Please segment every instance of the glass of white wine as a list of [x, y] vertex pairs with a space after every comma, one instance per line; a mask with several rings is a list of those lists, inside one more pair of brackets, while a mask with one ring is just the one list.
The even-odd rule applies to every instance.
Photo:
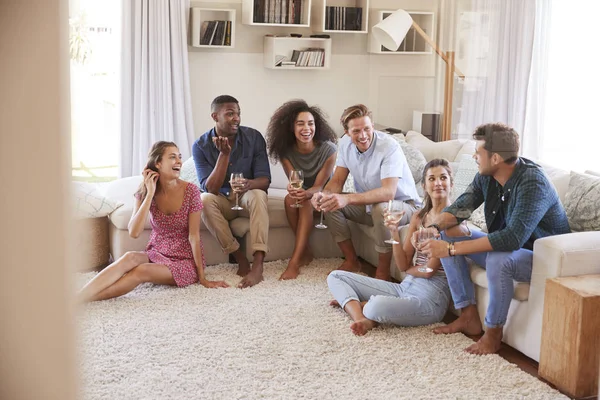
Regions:
[[235, 172], [231, 174], [230, 181], [230, 185], [232, 189], [236, 195], [236, 204], [230, 209], [235, 210], [244, 210], [239, 204], [239, 193], [243, 188], [245, 183], [245, 179], [242, 173]]
[[434, 271], [427, 265], [428, 261], [428, 256], [423, 253], [419, 249], [423, 243], [427, 240], [436, 238], [434, 234], [430, 229], [424, 229], [420, 227], [417, 236], [417, 243], [419, 247], [417, 249], [417, 253], [415, 259], [415, 264], [418, 268], [418, 272], [428, 273]]
[[[384, 223], [392, 223], [394, 227], [390, 227], [390, 232], [393, 229], [397, 229], [396, 227], [398, 223], [404, 215], [404, 211], [400, 205], [393, 200], [390, 200], [384, 215]], [[395, 240], [391, 236], [391, 238], [385, 241], [385, 243], [392, 244], [397, 244], [401, 243]]]
[[[322, 209], [320, 212], [320, 222], [314, 226], [317, 228], [320, 229], [325, 229], [329, 228], [324, 223], [324, 212]], [[323, 192], [318, 192], [320, 193], [316, 194], [319, 198], [320, 199], [322, 199], [323, 195]], [[320, 200], [319, 201], [320, 203]]]
[[[303, 173], [303, 171], [299, 170], [292, 170], [290, 173], [289, 180], [291, 187], [297, 190], [302, 188], [304, 180]], [[297, 199], [296, 200], [295, 204], [292, 204], [291, 207], [298, 208], [302, 207], [302, 206]]]

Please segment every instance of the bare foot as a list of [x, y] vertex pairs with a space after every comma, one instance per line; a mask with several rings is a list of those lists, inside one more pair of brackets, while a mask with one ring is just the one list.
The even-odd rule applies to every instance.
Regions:
[[301, 259], [300, 264], [301, 266], [305, 266], [310, 264], [314, 259], [314, 256], [311, 250], [306, 250]]
[[379, 269], [378, 267], [375, 273], [375, 278], [378, 279], [386, 281], [390, 281], [391, 280], [391, 276], [389, 268], [386, 268], [385, 272], [384, 270], [380, 271], [380, 267]]
[[479, 335], [482, 331], [482, 326], [475, 306], [469, 306], [464, 309], [458, 318], [448, 325], [439, 327], [433, 329], [433, 333], [438, 334], [450, 334], [460, 332], [469, 335]]
[[300, 272], [300, 266], [304, 264], [290, 260], [286, 269], [282, 274], [279, 279], [280, 280], [287, 280], [296, 279], [298, 276]]
[[253, 269], [242, 279], [238, 285], [238, 288], [244, 288], [251, 287], [259, 283], [264, 279], [262, 274], [262, 270], [255, 270]]
[[358, 336], [362, 336], [372, 329], [377, 326], [376, 322], [368, 319], [364, 319], [362, 320], [358, 320], [351, 324], [350, 328], [354, 334]]
[[500, 350], [501, 346], [502, 336], [502, 328], [488, 328], [482, 337], [475, 343], [465, 349], [465, 351], [472, 354], [481, 355], [492, 354], [496, 353]]
[[338, 268], [338, 270], [348, 271], [351, 272], [356, 272], [354, 273], [360, 272], [361, 268], [361, 265], [359, 260], [358, 259], [352, 260], [346, 259]]
[[238, 264], [238, 269], [236, 273], [239, 276], [245, 277], [250, 271], [251, 270], [250, 265], [248, 260], [244, 258]]

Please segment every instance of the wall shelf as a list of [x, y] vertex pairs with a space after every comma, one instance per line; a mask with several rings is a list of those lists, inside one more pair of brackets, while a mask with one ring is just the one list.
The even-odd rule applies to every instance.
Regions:
[[[312, 0], [242, 0], [242, 23], [246, 25], [284, 27], [310, 27]], [[299, 13], [297, 8], [300, 9]]]
[[[369, 0], [314, 0], [314, 10], [311, 22], [317, 32], [330, 33], [368, 33], [369, 9]], [[348, 19], [357, 15], [356, 13], [351, 13], [352, 9], [361, 8], [360, 19], [360, 25], [359, 29], [348, 30], [354, 26]], [[346, 26], [347, 29], [332, 29], [332, 26]]]
[[[330, 68], [331, 54], [331, 39], [315, 38], [304, 38], [284, 37], [264, 36], [264, 64], [265, 68], [273, 69], [298, 70], [321, 70]], [[312, 54], [298, 55], [306, 60], [305, 64], [310, 64], [321, 63], [323, 66], [306, 66], [286, 65], [278, 66], [276, 65], [280, 58], [284, 61], [291, 61], [295, 51], [305, 51], [308, 49], [323, 49], [321, 50], [314, 50]]]
[[[233, 9], [195, 8], [191, 8], [191, 19], [192, 25], [190, 43], [191, 47], [202, 48], [234, 48], [235, 44], [236, 11]], [[219, 21], [219, 24], [224, 24], [222, 33], [223, 35], [222, 44], [201, 44], [207, 29], [211, 28], [210, 21]], [[227, 21], [230, 21], [230, 44], [226, 46], [227, 32]], [[215, 24], [214, 27], [216, 36], [219, 25]], [[218, 36], [213, 38], [210, 34], [212, 40], [219, 38]]]
[[[387, 55], [411, 54], [415, 55], [420, 54], [432, 54], [433, 50], [412, 27], [408, 32], [405, 39], [397, 50], [389, 50], [385, 48], [378, 43], [373, 35], [369, 33], [368, 53]], [[415, 11], [408, 11], [408, 13], [419, 26], [435, 41], [434, 29], [435, 25], [433, 12]], [[372, 10], [369, 27], [370, 29], [396, 10]]]

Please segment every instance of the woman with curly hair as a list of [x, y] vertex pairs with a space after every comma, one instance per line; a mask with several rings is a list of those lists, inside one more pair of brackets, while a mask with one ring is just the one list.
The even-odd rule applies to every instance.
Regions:
[[[295, 189], [289, 184], [287, 188], [288, 194], [285, 198], [285, 208], [287, 219], [296, 236], [295, 247], [287, 268], [279, 279], [294, 279], [298, 276], [301, 266], [307, 265], [312, 261], [313, 256], [308, 243], [308, 238], [313, 226], [313, 208], [310, 201], [314, 194], [320, 192], [331, 176], [335, 165], [337, 136], [326, 120], [323, 112], [317, 106], [310, 106], [303, 100], [292, 100], [279, 107], [272, 116], [267, 131], [267, 143], [269, 155], [274, 162], [280, 161], [288, 178], [293, 170], [303, 170], [304, 179], [302, 188]], [[298, 202], [300, 207], [291, 206]]]

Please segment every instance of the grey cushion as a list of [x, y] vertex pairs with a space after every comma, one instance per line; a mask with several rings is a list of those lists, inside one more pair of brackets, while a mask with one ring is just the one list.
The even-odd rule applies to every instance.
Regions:
[[575, 232], [588, 231], [596, 231], [600, 230], [600, 208], [598, 208], [598, 200], [600, 197], [600, 178], [575, 172], [571, 172], [568, 191], [566, 197], [565, 204], [565, 208], [571, 229]]

